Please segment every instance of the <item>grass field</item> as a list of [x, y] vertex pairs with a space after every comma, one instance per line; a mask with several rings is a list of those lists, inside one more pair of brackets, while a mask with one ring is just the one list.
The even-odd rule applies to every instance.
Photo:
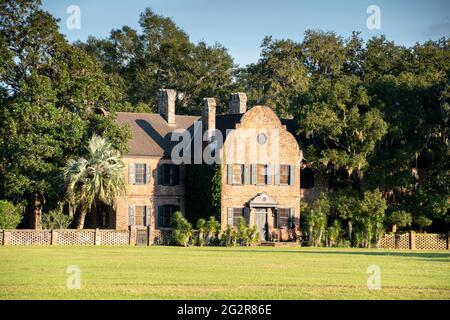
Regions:
[[[132, 247], [2, 247], [0, 249], [0, 299], [450, 299], [450, 252], [384, 251], [379, 250], [316, 248], [222, 248]], [[66, 286], [68, 265], [78, 265], [81, 271], [81, 289], [69, 290]], [[381, 270], [381, 290], [367, 290], [368, 265], [378, 265]]]

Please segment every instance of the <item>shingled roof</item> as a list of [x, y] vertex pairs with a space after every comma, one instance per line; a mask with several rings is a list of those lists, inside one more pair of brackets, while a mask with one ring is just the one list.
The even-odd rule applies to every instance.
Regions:
[[[171, 140], [171, 135], [174, 130], [179, 129], [188, 129], [193, 137], [194, 133], [194, 122], [202, 118], [198, 116], [175, 115], [175, 125], [169, 125], [165, 119], [160, 114], [152, 113], [140, 113], [118, 112], [116, 117], [118, 125], [129, 125], [131, 130], [132, 137], [129, 141], [129, 151], [128, 155], [135, 156], [141, 156], [170, 157], [172, 148], [179, 142]], [[240, 123], [243, 114], [216, 115], [216, 128], [226, 137], [226, 129], [235, 129], [236, 124]], [[299, 128], [296, 120], [280, 120], [298, 140], [298, 136], [295, 131]]]
[[197, 116], [193, 116], [175, 115], [175, 125], [169, 125], [165, 119], [160, 114], [146, 113], [140, 113], [118, 112], [116, 120], [119, 125], [129, 125], [131, 130], [132, 137], [129, 141], [129, 150], [128, 155], [141, 156], [170, 157], [172, 147], [178, 143], [175, 141], [171, 141], [171, 134], [176, 129], [188, 129], [193, 135], [193, 123], [201, 118]]

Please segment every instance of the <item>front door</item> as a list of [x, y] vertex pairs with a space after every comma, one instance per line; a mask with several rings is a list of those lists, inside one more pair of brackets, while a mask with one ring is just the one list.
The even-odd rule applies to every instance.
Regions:
[[268, 240], [268, 230], [267, 215], [268, 211], [267, 208], [255, 208], [255, 223], [259, 232], [259, 237], [260, 241], [264, 241]]
[[137, 229], [136, 232], [136, 245], [139, 246], [147, 246], [148, 244], [148, 233], [147, 229]]

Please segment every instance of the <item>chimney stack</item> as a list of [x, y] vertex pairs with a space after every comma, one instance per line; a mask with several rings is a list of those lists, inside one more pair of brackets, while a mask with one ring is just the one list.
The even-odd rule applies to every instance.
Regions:
[[239, 92], [241, 93], [232, 93], [231, 95], [230, 114], [242, 114], [246, 112], [247, 110], [247, 97], [245, 93]]
[[160, 89], [158, 92], [158, 111], [161, 116], [164, 117], [169, 125], [174, 125], [175, 123], [175, 106], [176, 94], [175, 90], [171, 89]]
[[[210, 130], [215, 130], [216, 128], [216, 99], [214, 98], [204, 98], [203, 101], [204, 106], [203, 109], [202, 121], [203, 123], [203, 128], [205, 131]], [[212, 133], [213, 132], [209, 132], [209, 137], [211, 137]]]

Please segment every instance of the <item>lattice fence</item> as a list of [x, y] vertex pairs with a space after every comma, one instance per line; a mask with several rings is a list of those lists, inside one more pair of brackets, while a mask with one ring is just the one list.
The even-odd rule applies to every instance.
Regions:
[[387, 235], [380, 240], [377, 246], [378, 248], [393, 249], [401, 249], [434, 250], [444, 250], [449, 249], [448, 240], [448, 235], [436, 234], [418, 234], [411, 232], [412, 233], [400, 234], [393, 234]]
[[57, 232], [57, 244], [60, 245], [95, 245], [95, 230], [61, 230]]
[[170, 245], [171, 233], [171, 231], [167, 230], [154, 230], [154, 244], [157, 245]]
[[9, 233], [10, 238], [10, 245], [51, 245], [51, 231], [47, 230], [16, 230]]
[[128, 245], [129, 243], [130, 232], [126, 230], [99, 230], [97, 233], [98, 241], [97, 239], [98, 244], [105, 245]]
[[380, 248], [395, 249], [410, 249], [410, 247], [409, 234], [390, 234], [392, 235], [387, 235], [383, 238], [382, 238], [378, 244], [379, 249]]
[[446, 235], [436, 234], [416, 234], [415, 237], [415, 242], [416, 249], [427, 250], [443, 250], [447, 249], [447, 237]]
[[0, 230], [0, 245], [3, 245], [3, 237], [4, 231], [2, 230]]

